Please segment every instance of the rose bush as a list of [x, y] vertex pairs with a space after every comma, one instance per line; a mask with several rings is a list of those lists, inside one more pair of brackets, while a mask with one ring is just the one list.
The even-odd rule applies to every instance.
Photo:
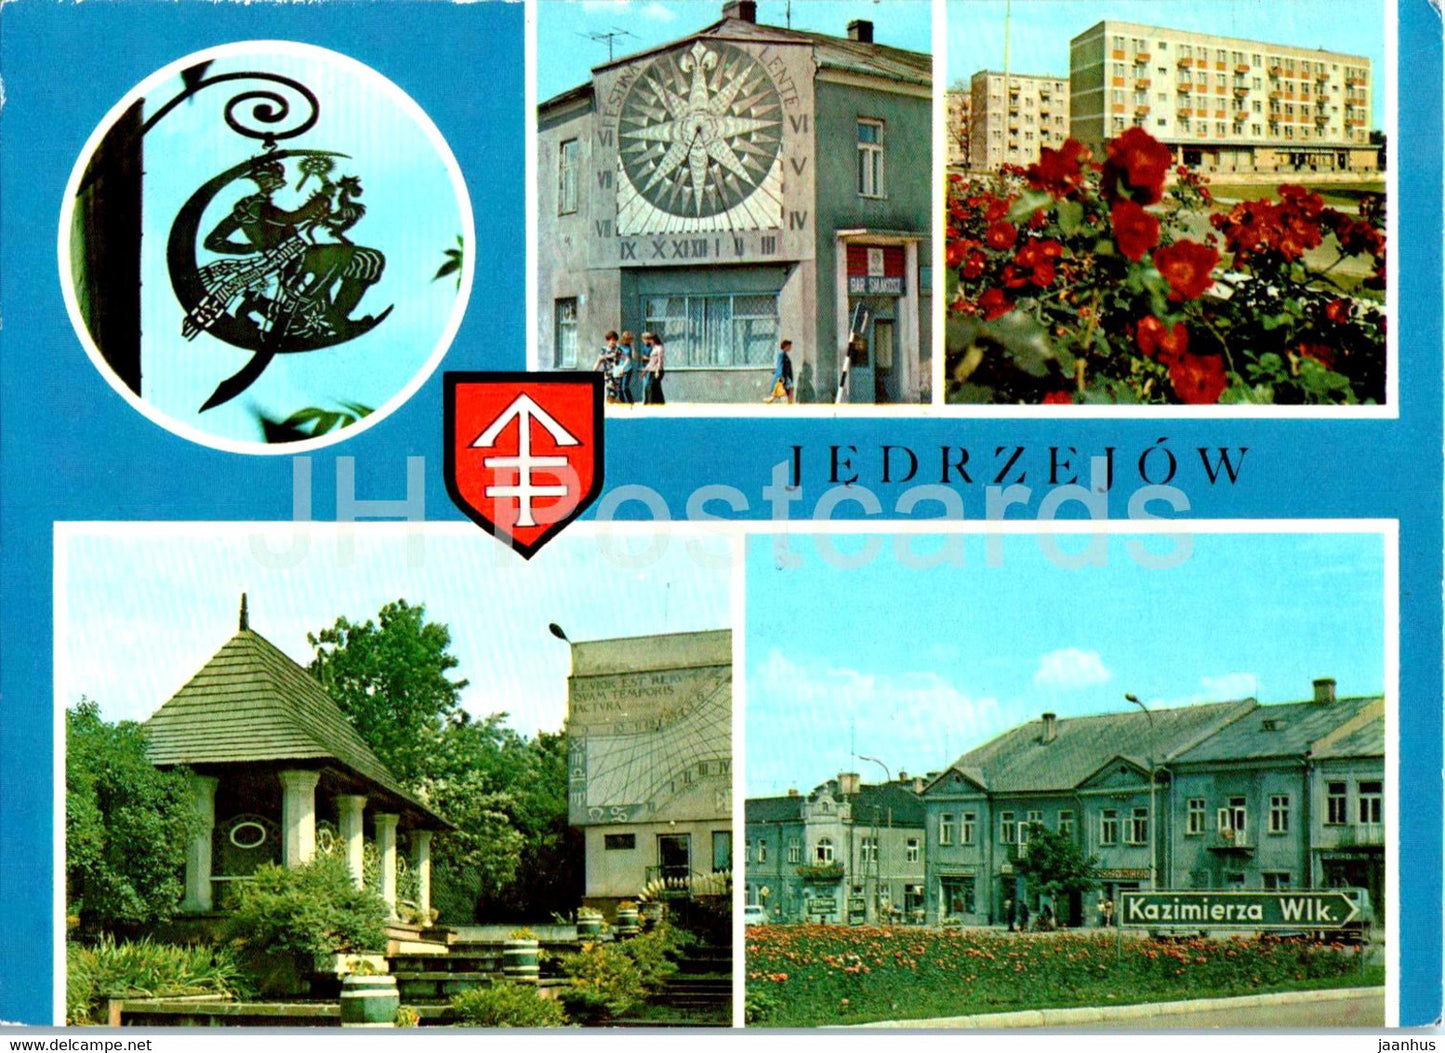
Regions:
[[948, 389], [950, 401], [1058, 404], [1364, 404], [1384, 401], [1386, 320], [1383, 308], [1386, 254], [1383, 197], [1365, 194], [1356, 216], [1325, 206], [1320, 195], [1298, 186], [1281, 185], [1278, 200], [1245, 201], [1219, 211], [1205, 181], [1183, 165], [1171, 170], [1172, 152], [1141, 128], [1132, 128], [1109, 143], [1101, 164], [1073, 139], [1026, 169], [1008, 165], [994, 178], [951, 176], [947, 204]]
[[973, 929], [797, 925], [751, 927], [746, 934], [747, 1003], [755, 1025], [785, 1027], [963, 1015], [1030, 1008], [1119, 1004], [1247, 994], [1265, 991], [1383, 983], [1383, 970], [1376, 966], [1361, 973], [1356, 951], [1338, 945], [1251, 938], [1159, 940], [1095, 929], [1029, 934]]

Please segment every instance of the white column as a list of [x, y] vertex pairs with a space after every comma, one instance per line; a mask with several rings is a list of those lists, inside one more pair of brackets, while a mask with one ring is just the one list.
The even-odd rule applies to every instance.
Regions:
[[357, 888], [364, 888], [364, 809], [368, 799], [365, 795], [338, 795], [336, 801], [339, 813], [339, 833], [344, 847], [345, 857]]
[[310, 862], [315, 853], [315, 790], [319, 780], [319, 772], [312, 770], [283, 770], [278, 773], [283, 790], [282, 813], [283, 865], [290, 868]]
[[215, 819], [215, 795], [219, 780], [215, 777], [192, 774], [190, 785], [190, 806], [201, 821], [198, 829], [190, 840], [187, 851], [185, 870], [185, 890], [181, 910], [190, 913], [207, 913], [213, 908], [212, 885], [212, 841]]
[[397, 848], [396, 835], [399, 815], [391, 813], [377, 813], [374, 817], [375, 837], [380, 856], [380, 893], [392, 917], [396, 917], [397, 891]]
[[418, 830], [411, 835], [414, 843], [414, 868], [417, 875], [418, 889], [418, 900], [417, 905], [423, 924], [430, 924], [431, 901], [430, 896], [431, 866], [431, 843], [433, 832]]

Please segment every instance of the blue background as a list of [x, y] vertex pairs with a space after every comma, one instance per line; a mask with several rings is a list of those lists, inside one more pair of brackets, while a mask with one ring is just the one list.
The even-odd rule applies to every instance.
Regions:
[[[219, 453], [178, 439], [137, 414], [102, 381], [71, 330], [58, 284], [55, 242], [64, 185], [86, 139], [111, 106], [148, 74], [200, 48], [244, 39], [290, 39], [336, 49], [371, 66], [413, 96], [447, 138], [468, 181], [482, 254], [468, 315], [442, 369], [519, 369], [525, 364], [523, 10], [520, 4], [64, 4], [19, 0], [0, 15], [0, 64], [7, 100], [0, 114], [0, 318], [0, 503], [0, 626], [0, 903], [5, 904], [6, 938], [0, 942], [0, 1019], [47, 1025], [52, 1019], [52, 789], [52, 523], [57, 520], [279, 520], [291, 517], [292, 459]], [[1426, 0], [1400, 0], [1398, 69], [1408, 71], [1390, 160], [1399, 172], [1400, 287], [1400, 420], [1392, 421], [774, 420], [611, 421], [607, 445], [607, 487], [643, 482], [660, 492], [679, 519], [691, 491], [704, 484], [732, 484], [748, 496], [750, 516], [767, 518], [761, 490], [794, 443], [804, 445], [810, 466], [793, 518], [804, 518], [823, 491], [827, 444], [907, 444], [933, 465], [940, 445], [966, 446], [988, 465], [996, 445], [1026, 445], [1034, 515], [1047, 483], [1047, 447], [1119, 448], [1113, 516], [1123, 516], [1140, 451], [1163, 435], [1177, 451], [1224, 445], [1250, 448], [1238, 484], [1206, 484], [1191, 451], [1179, 479], [1195, 516], [1213, 518], [1398, 518], [1401, 522], [1400, 841], [1401, 1021], [1430, 1023], [1441, 1010], [1441, 812], [1441, 27]], [[425, 456], [427, 518], [462, 519], [447, 497], [441, 473], [441, 371], [406, 406], [362, 435], [312, 455], [314, 518], [335, 517], [335, 460], [354, 456], [359, 499], [400, 499], [405, 492], [406, 456]], [[969, 518], [982, 518], [987, 475], [962, 490]], [[888, 510], [903, 490], [864, 477]]]

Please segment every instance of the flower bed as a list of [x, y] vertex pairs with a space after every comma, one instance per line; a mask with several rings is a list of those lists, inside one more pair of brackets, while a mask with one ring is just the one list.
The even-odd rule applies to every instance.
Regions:
[[947, 201], [948, 401], [1062, 404], [1358, 404], [1384, 401], [1386, 376], [1383, 294], [1386, 262], [1383, 195], [1362, 194], [1357, 215], [1326, 207], [1320, 195], [1298, 186], [1281, 185], [1278, 200], [1252, 200], [1217, 209], [1206, 182], [1182, 165], [1171, 172], [1172, 152], [1139, 127], [1109, 142], [1106, 161], [1095, 165], [1088, 150], [1072, 139], [1028, 168], [1007, 167], [995, 178], [951, 176]]
[[1114, 932], [1080, 931], [1023, 935], [984, 930], [912, 929], [804, 925], [750, 927], [746, 940], [749, 1023], [764, 1026], [816, 1026], [886, 1019], [910, 1019], [1063, 1006], [1120, 1004], [1383, 982], [1382, 970], [1374, 968], [1361, 978], [1357, 953], [1341, 946], [1253, 939], [1158, 941], [1125, 935], [1120, 956]]

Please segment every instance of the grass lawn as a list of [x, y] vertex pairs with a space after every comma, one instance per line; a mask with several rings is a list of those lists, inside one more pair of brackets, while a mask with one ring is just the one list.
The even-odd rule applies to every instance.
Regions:
[[748, 1021], [752, 1026], [795, 1027], [838, 1025], [890, 1019], [919, 1019], [1027, 1009], [1119, 1005], [1296, 990], [1383, 985], [1384, 966], [1370, 964], [1362, 972], [1355, 948], [1248, 939], [1159, 941], [1126, 935], [1119, 954], [1114, 934], [1095, 931], [1020, 935], [981, 930], [849, 928], [832, 925], [750, 928], [747, 939]]
[[[1318, 192], [1327, 206], [1355, 206], [1367, 194], [1380, 194], [1385, 192], [1385, 183], [1380, 180], [1359, 183], [1339, 184], [1305, 185], [1311, 190]], [[1240, 200], [1278, 199], [1278, 183], [1245, 184], [1211, 181], [1208, 188], [1216, 198]], [[1287, 176], [1282, 175], [1279, 183], [1292, 182]]]

